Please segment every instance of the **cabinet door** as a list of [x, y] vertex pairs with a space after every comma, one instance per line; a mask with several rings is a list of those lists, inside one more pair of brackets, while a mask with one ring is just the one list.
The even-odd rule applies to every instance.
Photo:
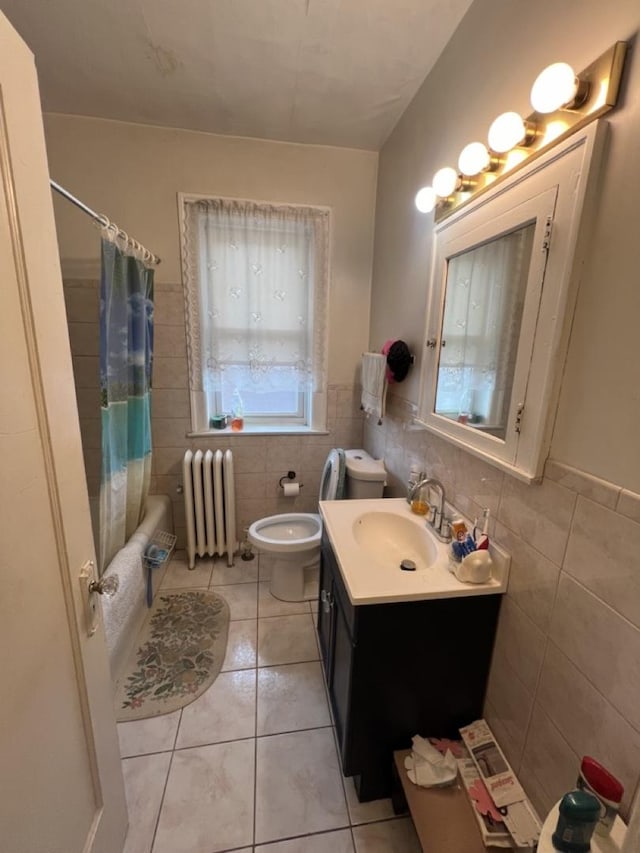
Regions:
[[345, 617], [339, 598], [335, 597], [332, 603], [334, 630], [332, 673], [330, 688], [330, 693], [345, 776], [355, 772], [349, 766], [349, 726], [353, 661], [354, 648]]
[[331, 688], [332, 655], [333, 647], [333, 609], [332, 605], [333, 597], [333, 575], [331, 563], [327, 550], [323, 547], [321, 557], [319, 603], [317, 626], [321, 652], [327, 686]]

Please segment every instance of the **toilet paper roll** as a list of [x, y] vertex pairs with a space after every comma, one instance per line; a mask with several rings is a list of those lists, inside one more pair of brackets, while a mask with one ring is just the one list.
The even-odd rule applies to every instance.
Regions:
[[300, 484], [296, 482], [291, 483], [287, 483], [283, 484], [284, 496], [287, 497], [294, 497], [300, 494]]

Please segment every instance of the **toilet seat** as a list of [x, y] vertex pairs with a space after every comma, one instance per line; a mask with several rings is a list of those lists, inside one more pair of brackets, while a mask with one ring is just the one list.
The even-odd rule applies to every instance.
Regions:
[[289, 553], [294, 553], [311, 549], [319, 544], [322, 531], [322, 523], [319, 514], [303, 513], [288, 513], [275, 515], [263, 518], [252, 524], [249, 530], [249, 539], [263, 551], [272, 552], [278, 552], [285, 551]]
[[345, 450], [334, 447], [329, 453], [324, 466], [320, 483], [319, 500], [331, 500], [342, 499], [344, 496], [345, 482], [346, 462]]

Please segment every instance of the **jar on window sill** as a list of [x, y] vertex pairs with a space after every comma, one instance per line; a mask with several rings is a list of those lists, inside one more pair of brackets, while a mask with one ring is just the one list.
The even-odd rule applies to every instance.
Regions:
[[231, 430], [237, 432], [243, 430], [244, 424], [244, 410], [242, 400], [237, 389], [235, 389], [233, 396], [231, 422]]

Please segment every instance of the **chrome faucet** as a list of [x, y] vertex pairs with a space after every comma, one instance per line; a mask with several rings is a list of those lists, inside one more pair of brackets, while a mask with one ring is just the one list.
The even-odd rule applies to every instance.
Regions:
[[438, 491], [439, 495], [439, 507], [432, 507], [432, 510], [427, 517], [427, 522], [438, 539], [443, 542], [451, 542], [451, 535], [449, 521], [444, 517], [445, 507], [445, 491], [444, 486], [441, 481], [436, 478], [430, 477], [422, 477], [411, 489], [409, 495], [409, 502], [411, 502], [414, 496], [420, 488], [427, 487], [432, 487]]

